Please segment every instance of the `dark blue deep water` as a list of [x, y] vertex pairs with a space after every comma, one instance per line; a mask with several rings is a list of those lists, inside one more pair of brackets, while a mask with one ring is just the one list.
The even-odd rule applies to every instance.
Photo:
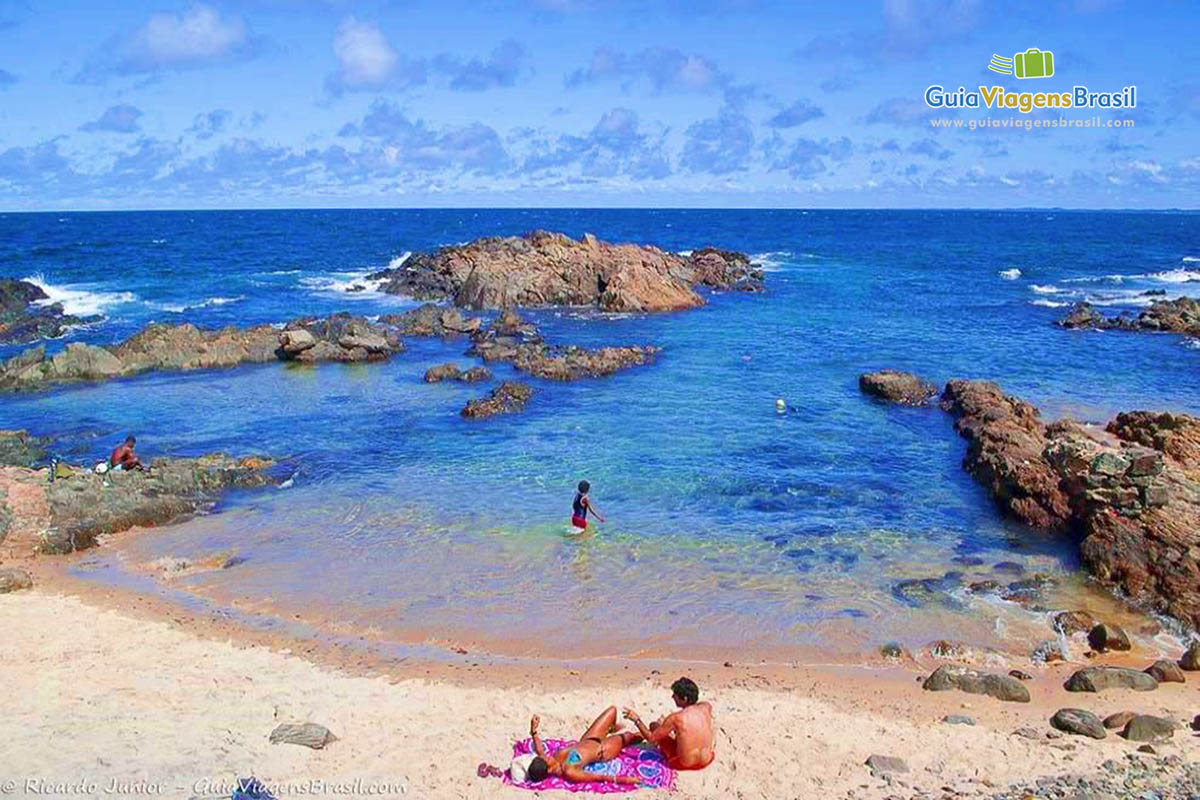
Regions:
[[[1100, 422], [1129, 407], [1200, 412], [1200, 351], [1174, 336], [1062, 331], [1051, 324], [1069, 303], [1085, 298], [1116, 310], [1148, 304], [1147, 291], [1200, 295], [1200, 214], [1173, 213], [858, 211], [501, 210], [0, 214], [0, 275], [37, 280], [71, 312], [103, 314], [105, 320], [47, 345], [117, 342], [151, 321], [246, 325], [345, 310], [373, 316], [414, 305], [405, 299], [344, 290], [408, 251], [540, 228], [683, 250], [710, 244], [751, 253], [768, 269], [766, 294], [717, 294], [703, 309], [673, 314], [607, 316], [580, 310], [529, 311], [551, 340], [588, 345], [652, 342], [665, 348], [659, 364], [598, 380], [543, 384], [524, 415], [467, 423], [457, 410], [487, 387], [423, 384], [427, 366], [463, 356], [464, 342], [409, 340], [409, 352], [384, 365], [303, 369], [267, 365], [217, 372], [159, 375], [0, 400], [0, 426], [58, 435], [63, 456], [99, 460], [127, 430], [136, 433], [145, 456], [260, 452], [287, 458], [296, 472], [291, 488], [231, 496], [213, 514], [118, 545], [125, 568], [153, 573], [161, 560], [235, 551], [248, 560], [235, 569], [173, 578], [174, 587], [262, 613], [301, 613], [314, 624], [396, 640], [479, 641], [514, 652], [549, 652], [560, 646], [628, 654], [692, 647], [745, 646], [775, 653], [802, 646], [857, 647], [886, 637], [917, 641], [950, 634], [987, 642], [1040, 622], [1007, 603], [969, 601], [962, 607], [915, 607], [898, 602], [890, 589], [900, 578], [942, 575], [959, 555], [980, 556], [979, 578], [997, 561], [1014, 561], [1072, 580], [1074, 548], [1005, 523], [960, 467], [963, 446], [942, 412], [884, 407], [858, 394], [858, 373], [886, 367], [916, 371], [938, 382], [954, 377], [988, 377], [1054, 415]], [[564, 536], [574, 484], [585, 477], [609, 523], [590, 539]]]

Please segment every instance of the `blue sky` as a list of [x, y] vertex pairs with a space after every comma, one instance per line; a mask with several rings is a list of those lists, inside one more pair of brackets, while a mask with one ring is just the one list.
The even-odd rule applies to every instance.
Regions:
[[[808, 2], [761, 0], [525, 0], [373, 2], [369, 0], [258, 0], [236, 3], [126, 0], [120, 3], [0, 0], [0, 209], [370, 206], [496, 206], [1068, 207], [1195, 208], [1200, 204], [1200, 66], [1194, 50], [1200, 7], [1189, 0], [1141, 3], [1113, 0]], [[1135, 128], [934, 130], [922, 94], [930, 83], [1063, 92], [1078, 83], [1105, 92], [1137, 84], [1138, 109], [1098, 112], [1101, 119], [1132, 118]], [[1011, 55], [1031, 46], [1055, 52], [1055, 77], [1020, 81], [985, 69], [992, 54]], [[960, 120], [1020, 117], [1015, 111], [968, 111], [953, 115]], [[1091, 118], [1094, 112], [1035, 112], [1034, 117]]]

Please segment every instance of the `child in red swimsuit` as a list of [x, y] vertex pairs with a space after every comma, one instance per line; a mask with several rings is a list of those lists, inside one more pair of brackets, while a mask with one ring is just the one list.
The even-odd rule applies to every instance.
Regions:
[[588, 496], [590, 485], [585, 479], [578, 484], [578, 490], [573, 502], [573, 510], [571, 522], [574, 527], [584, 531], [588, 526], [587, 517], [590, 510], [601, 523], [606, 522], [603, 517], [592, 505]]

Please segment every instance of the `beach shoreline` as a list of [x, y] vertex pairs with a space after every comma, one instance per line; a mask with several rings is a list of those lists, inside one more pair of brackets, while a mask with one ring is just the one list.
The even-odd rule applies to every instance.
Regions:
[[[1099, 694], [1067, 694], [1061, 684], [1080, 664], [1051, 664], [1028, 681], [1032, 703], [1010, 703], [962, 692], [923, 692], [919, 683], [939, 662], [779, 665], [686, 663], [664, 658], [612, 664], [516, 663], [467, 652], [460, 661], [378, 660], [363, 652], [253, 631], [108, 587], [89, 591], [58, 564], [31, 561], [38, 588], [0, 597], [0, 627], [9, 632], [1, 646], [0, 679], [12, 696], [0, 733], [6, 749], [2, 779], [23, 783], [29, 776], [63, 784], [64, 792], [25, 791], [25, 796], [69, 797], [72, 780], [117, 788], [168, 783], [164, 796], [217, 797], [197, 790], [253, 775], [286, 792], [343, 790], [364, 796], [455, 797], [530, 796], [474, 774], [478, 762], [506, 766], [512, 742], [524, 735], [530, 714], [542, 714], [544, 730], [569, 737], [605, 705], [634, 705], [648, 715], [666, 712], [670, 682], [681, 673], [693, 677], [717, 710], [717, 762], [706, 771], [679, 775], [681, 797], [909, 797], [950, 787], [957, 797], [992, 796], [1010, 783], [1037, 777], [1094, 772], [1108, 759], [1123, 759], [1139, 746], [1110, 733], [1106, 740], [1047, 737], [1049, 716], [1063, 706], [1089, 708], [1101, 717], [1126, 708], [1188, 721], [1200, 701], [1197, 684], [1164, 684], [1149, 695], [1118, 689]], [[282, 722], [318, 722], [339, 738], [323, 750], [268, 743], [269, 732]], [[1195, 761], [1200, 745], [1189, 730], [1181, 729], [1147, 761], [1175, 756]], [[863, 763], [873, 754], [902, 758], [911, 772], [875, 778]], [[1141, 664], [1144, 655], [1096, 658], [1095, 663]], [[71, 749], [46, 745], [58, 736], [76, 743]], [[974, 725], [944, 723], [953, 715], [972, 717]], [[1012, 734], [1025, 726], [1038, 731], [1034, 740]]]

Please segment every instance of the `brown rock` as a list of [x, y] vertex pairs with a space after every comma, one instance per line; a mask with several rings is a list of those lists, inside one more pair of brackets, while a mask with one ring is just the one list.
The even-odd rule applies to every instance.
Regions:
[[457, 306], [479, 309], [533, 306], [588, 305], [611, 311], [655, 311], [693, 308], [705, 303], [693, 287], [700, 284], [714, 288], [761, 288], [762, 274], [744, 255], [708, 248], [686, 257], [647, 246], [605, 243], [588, 234], [578, 241], [559, 233], [538, 231], [519, 237], [491, 237], [412, 256], [402, 265], [368, 277], [383, 281], [382, 291], [433, 300], [448, 298]]
[[959, 665], [947, 664], [939, 667], [923, 684], [922, 688], [928, 691], [943, 691], [955, 689], [968, 693], [987, 695], [1004, 701], [1017, 702], [1030, 702], [1029, 690], [1019, 681], [1009, 676], [982, 672]]
[[1048, 442], [1047, 429], [1036, 408], [1006, 394], [994, 383], [983, 381], [951, 380], [942, 394], [942, 406], [957, 418], [955, 428], [968, 442], [968, 451], [963, 465], [973, 477], [987, 488], [1000, 506], [1017, 518], [1035, 527], [1051, 530], [1065, 530], [1072, 516], [1068, 496], [1060, 486], [1060, 477], [1041, 455]]
[[1127, 741], [1148, 742], [1164, 742], [1172, 738], [1177, 726], [1174, 721], [1164, 718], [1147, 715], [1135, 715], [1126, 725], [1121, 734]]
[[273, 744], [286, 743], [299, 745], [315, 749], [322, 749], [332, 742], [337, 741], [337, 737], [325, 726], [314, 723], [304, 723], [300, 724], [286, 723], [278, 726], [270, 733], [269, 741]]
[[446, 363], [429, 368], [424, 375], [424, 381], [428, 383], [440, 382], [446, 380], [457, 380], [462, 374], [460, 369], [455, 363]]
[[1090, 631], [1097, 623], [1090, 613], [1080, 610], [1057, 612], [1053, 619], [1053, 626], [1055, 630], [1069, 636], [1077, 633]]
[[1097, 623], [1088, 634], [1089, 645], [1098, 652], [1115, 651], [1131, 651], [1131, 643], [1125, 631], [1119, 626], [1109, 623]]
[[33, 585], [32, 577], [28, 571], [22, 568], [16, 567], [0, 567], [0, 594], [4, 594], [31, 588]]
[[1110, 715], [1104, 719], [1103, 723], [1106, 728], [1111, 729], [1117, 729], [1122, 728], [1134, 717], [1138, 715], [1134, 712], [1130, 711], [1122, 711]]
[[1186, 683], [1185, 678], [1180, 668], [1175, 662], [1167, 660], [1158, 660], [1144, 671], [1153, 677], [1160, 683], [1166, 683], [1170, 682], [1181, 683]]
[[463, 417], [472, 418], [485, 418], [501, 414], [515, 413], [523, 410], [533, 392], [532, 388], [525, 384], [512, 381], [506, 381], [490, 393], [488, 397], [469, 401], [461, 413]]
[[859, 387], [862, 392], [896, 404], [915, 406], [923, 405], [937, 395], [937, 387], [910, 373], [890, 370], [884, 370], [879, 372], [865, 373], [859, 377]]
[[1187, 671], [1200, 671], [1200, 641], [1196, 641], [1191, 643], [1178, 663], [1181, 669]]

